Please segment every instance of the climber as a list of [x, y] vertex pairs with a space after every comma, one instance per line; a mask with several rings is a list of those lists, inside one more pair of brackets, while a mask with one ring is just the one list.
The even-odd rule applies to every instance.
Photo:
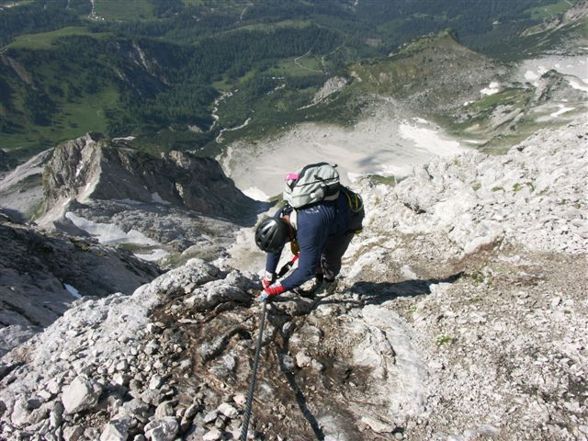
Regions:
[[[295, 209], [288, 205], [281, 209], [272, 217], [264, 219], [257, 227], [255, 237], [257, 246], [267, 253], [265, 274], [262, 280], [263, 292], [259, 297], [259, 301], [264, 301], [271, 297], [296, 288], [314, 277], [313, 287], [306, 292], [298, 290], [302, 295], [311, 295], [324, 288], [328, 293], [335, 289], [334, 282], [340, 270], [342, 258], [356, 232], [360, 231], [364, 214], [363, 205], [358, 195], [341, 186], [336, 199], [323, 201]], [[292, 254], [299, 257], [298, 266], [285, 280], [277, 281], [276, 270], [284, 245], [290, 241]]]

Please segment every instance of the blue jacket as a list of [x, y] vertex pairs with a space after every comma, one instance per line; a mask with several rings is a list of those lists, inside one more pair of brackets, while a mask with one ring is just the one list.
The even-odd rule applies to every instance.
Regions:
[[[342, 236], [350, 231], [350, 211], [342, 191], [337, 201], [323, 202], [307, 207], [297, 209], [297, 221], [296, 238], [300, 251], [298, 266], [294, 272], [281, 281], [281, 285], [290, 290], [299, 286], [314, 276], [320, 266], [320, 258], [329, 238], [338, 236]], [[277, 253], [268, 253], [266, 263], [266, 271], [275, 273], [281, 255], [281, 251]], [[279, 217], [288, 214], [288, 207], [277, 212], [273, 217]]]

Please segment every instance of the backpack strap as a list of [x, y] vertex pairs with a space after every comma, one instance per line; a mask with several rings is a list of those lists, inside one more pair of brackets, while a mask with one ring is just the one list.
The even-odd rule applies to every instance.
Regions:
[[363, 209], [363, 203], [362, 199], [360, 195], [350, 190], [346, 187], [342, 187], [345, 196], [347, 200], [347, 204], [350, 209], [353, 213], [360, 213]]

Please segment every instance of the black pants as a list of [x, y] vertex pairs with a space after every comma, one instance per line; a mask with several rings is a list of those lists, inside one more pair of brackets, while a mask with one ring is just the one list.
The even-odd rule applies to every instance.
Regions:
[[329, 281], [333, 281], [339, 273], [341, 268], [342, 258], [355, 234], [355, 231], [350, 231], [342, 236], [338, 236], [328, 239], [327, 243], [323, 252], [321, 255], [320, 269], [317, 269], [317, 274], [322, 274], [325, 280]]

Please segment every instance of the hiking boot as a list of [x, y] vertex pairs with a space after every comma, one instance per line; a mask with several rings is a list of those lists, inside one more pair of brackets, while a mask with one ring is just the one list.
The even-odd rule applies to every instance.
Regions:
[[324, 283], [325, 289], [326, 294], [329, 295], [334, 294], [338, 286], [338, 282], [335, 278], [335, 280], [329, 280], [325, 279]]
[[298, 288], [296, 288], [292, 291], [299, 295], [306, 298], [313, 299], [315, 296], [315, 291], [313, 290]]
[[318, 274], [311, 280], [306, 282], [299, 287], [293, 290], [294, 292], [304, 297], [313, 299], [319, 291], [323, 289], [324, 282], [322, 274]]
[[330, 295], [334, 293], [337, 287], [337, 280], [334, 280], [324, 279], [316, 289], [314, 292], [314, 295], [321, 295], [326, 296]]

